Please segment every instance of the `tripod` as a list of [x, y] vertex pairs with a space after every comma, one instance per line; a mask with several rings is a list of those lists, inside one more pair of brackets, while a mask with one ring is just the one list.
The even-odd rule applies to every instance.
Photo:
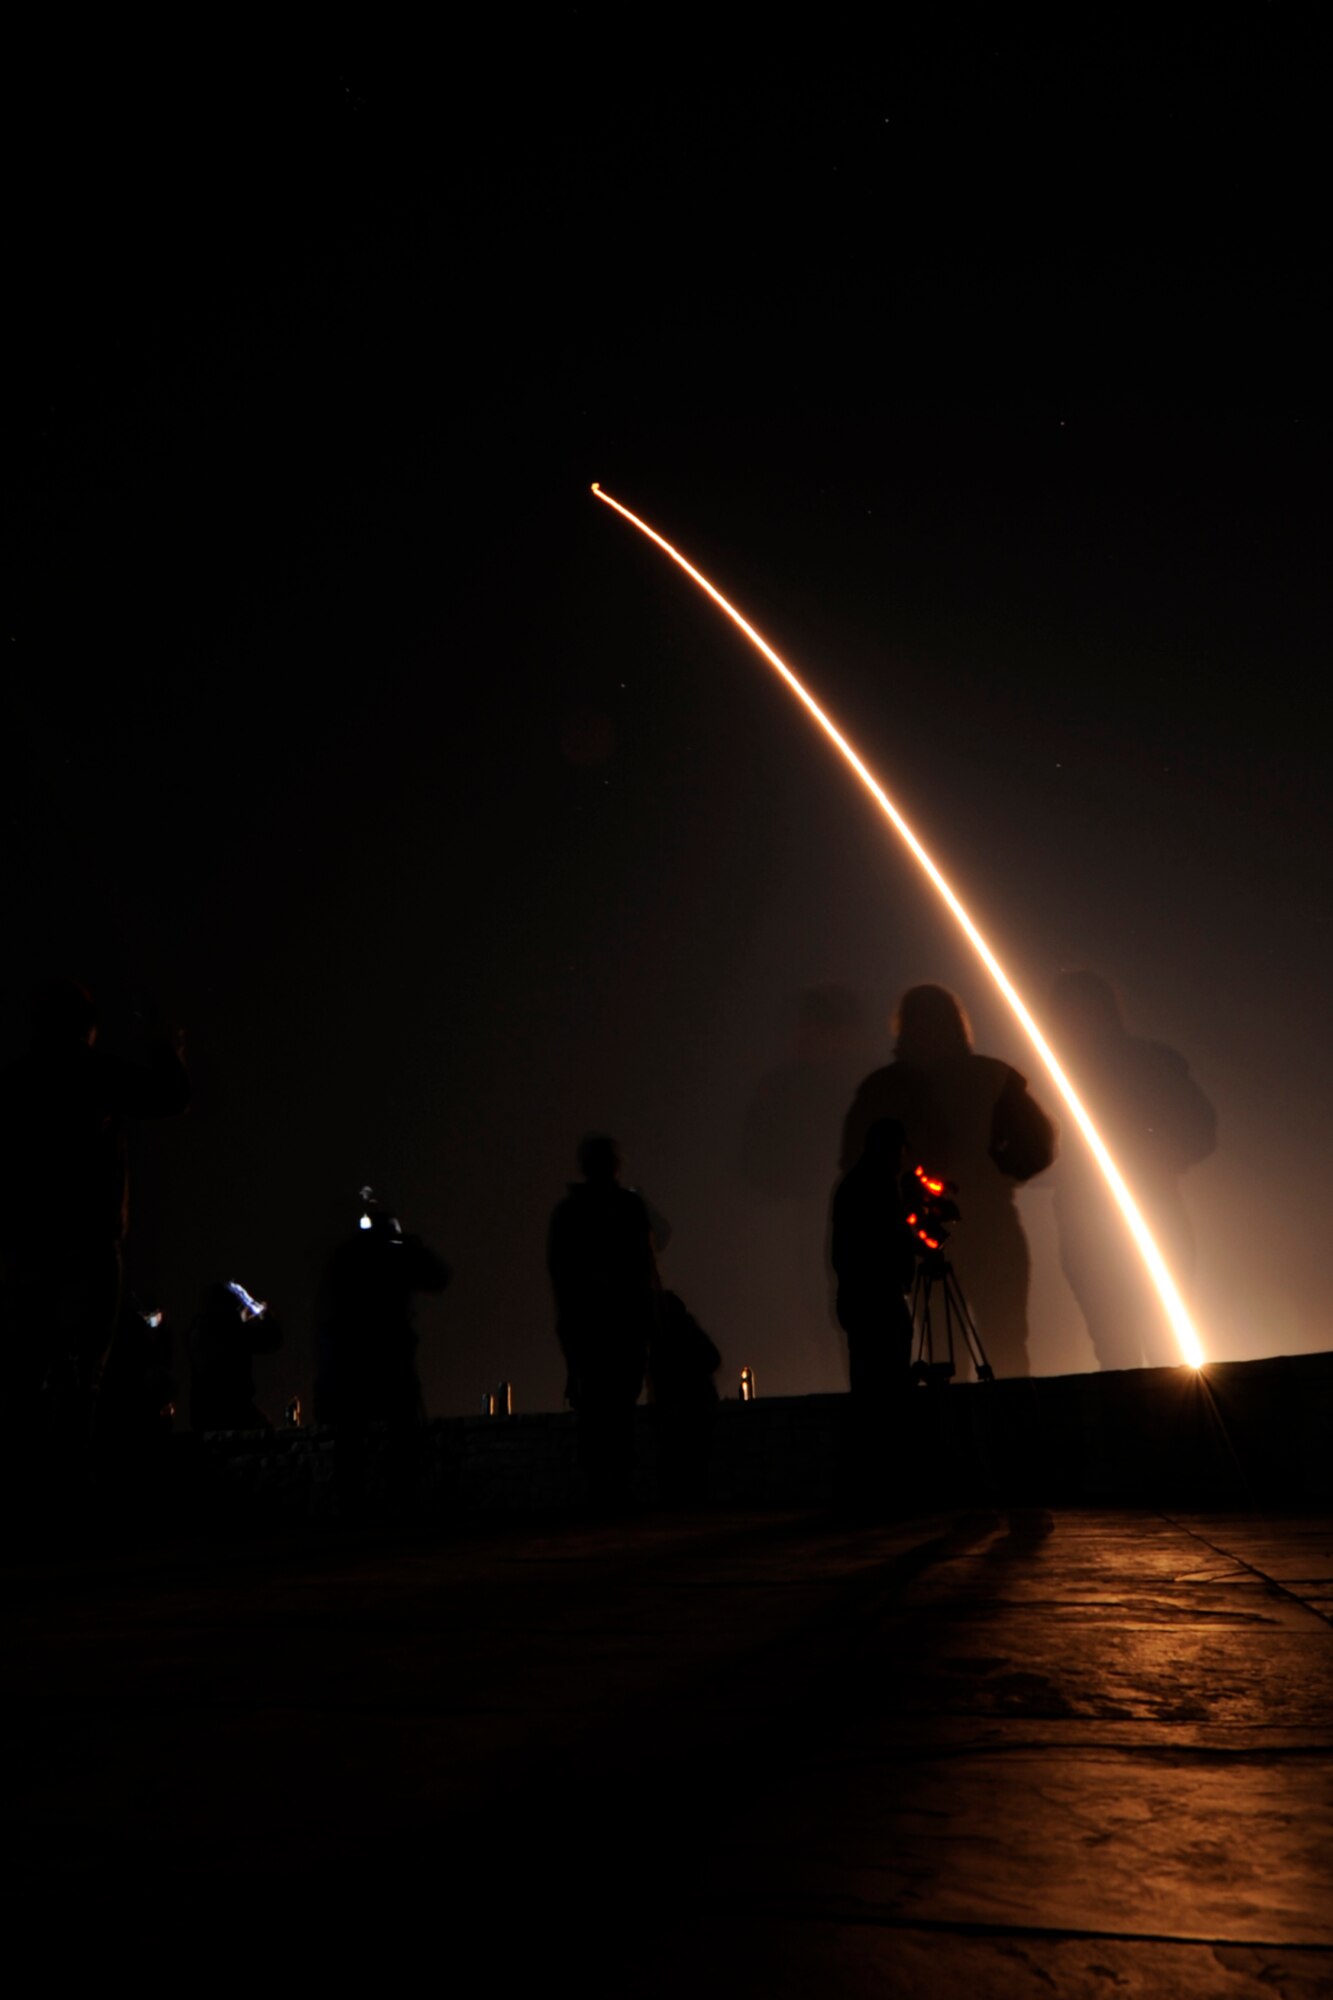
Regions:
[[[992, 1381], [994, 1376], [975, 1323], [952, 1266], [940, 1249], [919, 1256], [912, 1297], [912, 1315], [916, 1338], [916, 1355], [911, 1371], [913, 1380], [929, 1383], [951, 1380], [955, 1373], [955, 1324], [959, 1329], [964, 1346], [973, 1363], [979, 1381]], [[948, 1354], [935, 1359], [932, 1305], [936, 1289], [942, 1298], [944, 1339]]]

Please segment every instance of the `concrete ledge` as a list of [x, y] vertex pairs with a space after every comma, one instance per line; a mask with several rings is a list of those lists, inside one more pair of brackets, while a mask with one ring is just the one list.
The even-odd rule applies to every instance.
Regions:
[[[901, 1424], [885, 1430], [882, 1446], [902, 1496], [923, 1507], [1016, 1499], [1066, 1504], [1304, 1505], [1333, 1498], [1333, 1353], [1213, 1365], [1199, 1374], [1183, 1367], [914, 1389]], [[585, 1498], [572, 1413], [436, 1419], [420, 1438], [408, 1483], [422, 1504], [474, 1517], [531, 1515], [577, 1505]], [[719, 1506], [831, 1506], [854, 1498], [857, 1439], [849, 1397], [827, 1395], [720, 1404], [714, 1412], [706, 1492], [699, 1497]], [[319, 1517], [334, 1512], [335, 1438], [327, 1429], [173, 1438], [170, 1453], [177, 1470], [219, 1504], [246, 1498], [265, 1510]], [[644, 1407], [636, 1415], [641, 1500], [658, 1501], [659, 1413]], [[371, 1437], [366, 1488], [372, 1498], [393, 1485], [389, 1439]]]

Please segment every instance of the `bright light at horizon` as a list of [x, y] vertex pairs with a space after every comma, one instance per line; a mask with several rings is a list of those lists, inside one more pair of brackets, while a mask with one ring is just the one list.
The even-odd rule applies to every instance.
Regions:
[[784, 681], [876, 801], [948, 907], [1018, 1021], [1082, 1133], [1115, 1200], [1154, 1285], [1185, 1360], [1194, 1369], [1202, 1367], [1205, 1359], [1201, 1342], [1163, 1258], [1108, 1149], [1056, 1057], [997, 958], [960, 899], [883, 787], [786, 663], [711, 582], [658, 532], [593, 482], [592, 493], [659, 547], [729, 618]]

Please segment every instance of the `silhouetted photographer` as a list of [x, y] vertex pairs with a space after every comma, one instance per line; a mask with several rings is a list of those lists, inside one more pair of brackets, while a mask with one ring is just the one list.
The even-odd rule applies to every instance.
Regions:
[[124, 1447], [153, 1444], [171, 1433], [175, 1415], [176, 1384], [172, 1370], [172, 1332], [160, 1308], [147, 1306], [127, 1290], [102, 1377], [97, 1412], [97, 1430], [102, 1441]]
[[189, 1083], [174, 1038], [140, 1014], [123, 1025], [139, 1041], [143, 1060], [131, 1060], [98, 1047], [99, 1019], [90, 993], [74, 980], [52, 980], [35, 995], [29, 1049], [0, 1076], [0, 1314], [4, 1344], [4, 1387], [24, 1428], [43, 1406], [51, 1423], [70, 1434], [86, 1435], [103, 1366], [120, 1314], [129, 1201], [128, 1124], [132, 1118], [178, 1116], [189, 1104]]
[[388, 1499], [407, 1506], [417, 1497], [425, 1411], [416, 1359], [415, 1296], [442, 1292], [451, 1280], [451, 1268], [416, 1236], [405, 1234], [397, 1217], [381, 1207], [368, 1187], [361, 1190], [362, 1205], [353, 1232], [335, 1248], [324, 1273], [317, 1306], [317, 1376], [314, 1404], [316, 1420], [336, 1426], [335, 1483], [340, 1513], [355, 1514], [366, 1500], [368, 1433], [372, 1424], [386, 1427], [385, 1468]]
[[405, 1234], [397, 1217], [380, 1207], [367, 1187], [354, 1230], [333, 1251], [322, 1281], [317, 1312], [319, 1370], [315, 1395], [315, 1414], [320, 1423], [377, 1422], [409, 1426], [424, 1421], [424, 1406], [416, 1362], [415, 1295], [441, 1293], [451, 1280], [451, 1268], [415, 1235]]
[[1056, 1127], [1030, 1095], [1023, 1077], [1003, 1061], [974, 1053], [968, 1023], [956, 996], [941, 987], [926, 985], [909, 989], [898, 1003], [894, 1062], [863, 1080], [844, 1126], [843, 1165], [850, 1168], [860, 1159], [870, 1126], [883, 1117], [899, 1121], [909, 1136], [907, 1162], [957, 1186], [962, 1219], [952, 1236], [951, 1259], [997, 1375], [1029, 1374], [1027, 1343], [1028, 1245], [1014, 1202], [1014, 1188], [1049, 1167], [1056, 1154]]
[[[551, 1215], [546, 1258], [555, 1300], [557, 1334], [567, 1366], [566, 1398], [579, 1415], [580, 1450], [593, 1498], [602, 1504], [628, 1500], [634, 1473], [633, 1412], [643, 1386], [649, 1349], [655, 1330], [661, 1286], [656, 1263], [654, 1217], [641, 1194], [620, 1184], [621, 1155], [614, 1139], [595, 1133], [581, 1141], [577, 1160], [584, 1180], [574, 1183]], [[659, 1220], [656, 1235], [661, 1242], [665, 1227]]]
[[253, 1298], [237, 1281], [219, 1281], [206, 1286], [190, 1329], [190, 1423], [195, 1432], [270, 1429], [271, 1420], [258, 1405], [252, 1367], [256, 1354], [273, 1352], [281, 1345], [282, 1331], [267, 1302]]

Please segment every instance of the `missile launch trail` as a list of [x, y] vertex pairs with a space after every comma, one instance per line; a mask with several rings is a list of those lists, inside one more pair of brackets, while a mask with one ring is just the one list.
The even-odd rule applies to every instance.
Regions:
[[1197, 1369], [1205, 1362], [1202, 1346], [1167, 1265], [1105, 1143], [1047, 1041], [984, 936], [939, 868], [876, 778], [792, 670], [721, 592], [657, 531], [594, 483], [591, 492], [651, 541], [693, 581], [736, 626], [785, 683], [876, 802], [952, 914], [1014, 1014], [1092, 1152], [1148, 1272], [1186, 1363]]

